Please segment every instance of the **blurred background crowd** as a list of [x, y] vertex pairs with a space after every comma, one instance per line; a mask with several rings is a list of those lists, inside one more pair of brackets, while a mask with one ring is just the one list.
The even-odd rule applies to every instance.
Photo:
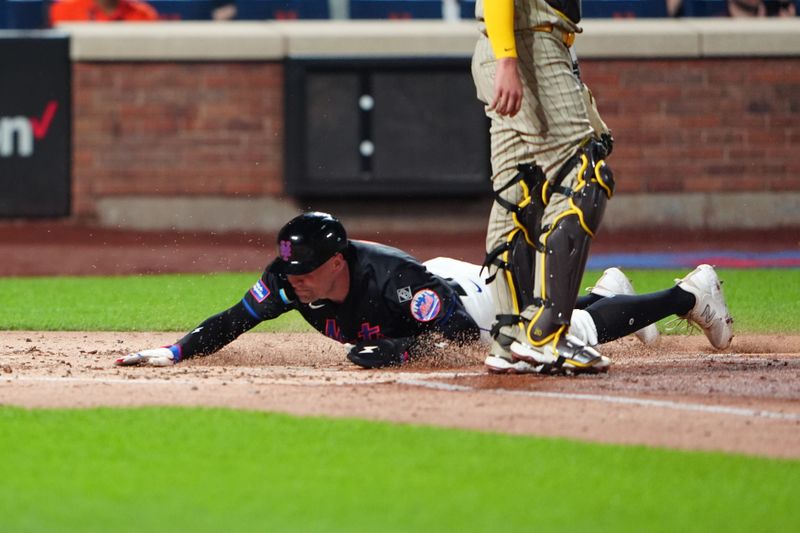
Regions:
[[[74, 21], [220, 20], [369, 19], [439, 19], [449, 20], [468, 19], [474, 16], [474, 1], [464, 0], [147, 0], [0, 0], [0, 28], [17, 29], [34, 29], [51, 27], [61, 22]], [[583, 0], [583, 18], [655, 18], [678, 17], [792, 17], [797, 15], [800, 0]]]

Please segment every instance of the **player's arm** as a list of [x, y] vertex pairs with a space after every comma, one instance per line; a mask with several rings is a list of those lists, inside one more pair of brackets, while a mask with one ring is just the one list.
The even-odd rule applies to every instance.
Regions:
[[145, 350], [117, 359], [114, 363], [119, 366], [130, 366], [142, 364], [153, 366], [168, 366], [197, 355], [207, 355], [217, 351], [245, 332], [254, 327], [261, 321], [250, 315], [242, 301], [232, 307], [205, 320], [173, 345], [153, 349]]
[[514, 32], [514, 0], [486, 0], [484, 7], [484, 18], [489, 39], [497, 61], [494, 85], [494, 99], [489, 107], [502, 116], [515, 116], [521, 108], [522, 98], [522, 85], [517, 65], [517, 53]]
[[399, 283], [410, 282], [412, 297], [410, 301], [400, 307], [401, 311], [417, 325], [418, 330], [422, 333], [434, 332], [442, 335], [445, 339], [461, 342], [470, 342], [480, 339], [480, 329], [473, 319], [466, 311], [454, 286], [447, 281], [431, 273], [421, 265], [415, 265], [404, 272], [405, 281]]
[[121, 366], [145, 365], [156, 366], [167, 366], [198, 355], [206, 355], [214, 353], [263, 321], [277, 317], [288, 309], [292, 301], [283, 287], [280, 279], [267, 271], [254, 285], [239, 302], [224, 311], [209, 317], [173, 345], [133, 353], [116, 360], [115, 364]]
[[207, 319], [173, 345], [179, 349], [180, 360], [189, 358], [198, 355], [208, 355], [214, 353], [260, 323], [262, 319], [253, 315], [249, 312], [244, 299], [230, 308]]
[[[443, 280], [427, 271], [421, 264], [410, 264], [394, 274], [394, 279], [385, 289], [383, 297], [387, 300], [396, 320], [408, 325], [410, 330], [415, 330], [417, 334], [407, 337], [374, 339], [362, 341], [349, 348], [347, 358], [362, 367], [371, 368], [400, 365], [420, 355], [424, 355], [426, 343], [420, 341], [421, 337], [431, 333], [436, 333], [448, 340], [463, 342], [478, 340], [481, 332], [474, 320], [467, 314], [455, 290]], [[408, 289], [408, 299], [398, 297], [404, 290]]]

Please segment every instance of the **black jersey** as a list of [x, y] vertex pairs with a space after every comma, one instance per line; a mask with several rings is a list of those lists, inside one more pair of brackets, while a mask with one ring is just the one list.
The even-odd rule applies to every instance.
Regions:
[[457, 286], [427, 271], [423, 264], [399, 249], [379, 244], [360, 241], [350, 241], [343, 255], [348, 263], [350, 279], [349, 291], [344, 301], [339, 303], [324, 299], [305, 304], [299, 301], [285, 275], [281, 274], [278, 260], [272, 262], [238, 304], [204, 322], [175, 345], [173, 351], [183, 358], [199, 353], [212, 353], [264, 320], [273, 319], [291, 310], [297, 310], [309, 324], [325, 335], [342, 343], [355, 344], [362, 341], [384, 338], [403, 339], [409, 348], [418, 337], [427, 332], [439, 332], [447, 339], [476, 340], [479, 335], [478, 327], [466, 311], [459, 297]]

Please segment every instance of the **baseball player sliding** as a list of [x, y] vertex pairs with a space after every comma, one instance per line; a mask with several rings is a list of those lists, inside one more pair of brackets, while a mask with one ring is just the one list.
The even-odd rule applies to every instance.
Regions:
[[[310, 325], [325, 335], [346, 345], [348, 359], [361, 367], [372, 368], [401, 365], [410, 359], [425, 356], [425, 336], [435, 333], [452, 343], [489, 342], [495, 312], [491, 294], [480, 274], [480, 266], [448, 258], [437, 258], [423, 264], [397, 248], [348, 239], [343, 225], [328, 213], [310, 212], [294, 218], [278, 232], [278, 255], [238, 303], [202, 322], [173, 345], [137, 352], [115, 360], [121, 366], [144, 364], [164, 367], [194, 356], [211, 354], [262, 322], [296, 309]], [[609, 269], [587, 296], [579, 299], [584, 308], [574, 312], [570, 337], [582, 344], [594, 345], [636, 332], [645, 342], [653, 342], [658, 335], [653, 322], [675, 313], [701, 325], [715, 348], [727, 348], [732, 335], [728, 311], [713, 269], [703, 264], [672, 288], [658, 293], [634, 296], [629, 282], [618, 269]], [[486, 361], [488, 371], [502, 373], [573, 373], [606, 371], [609, 366], [584, 368], [569, 365], [534, 364], [489, 356]]]

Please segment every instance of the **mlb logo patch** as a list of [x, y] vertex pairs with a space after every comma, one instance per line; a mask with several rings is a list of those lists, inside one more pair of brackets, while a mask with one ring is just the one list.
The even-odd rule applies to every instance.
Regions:
[[259, 303], [263, 302], [270, 294], [270, 290], [265, 285], [260, 278], [253, 286], [249, 291], [256, 301]]
[[410, 286], [408, 286], [397, 290], [397, 295], [399, 303], [403, 303], [412, 300], [412, 294]]
[[421, 322], [429, 322], [437, 317], [441, 308], [441, 302], [440, 298], [436, 292], [430, 289], [423, 289], [413, 295], [410, 305], [411, 315], [417, 320]]

